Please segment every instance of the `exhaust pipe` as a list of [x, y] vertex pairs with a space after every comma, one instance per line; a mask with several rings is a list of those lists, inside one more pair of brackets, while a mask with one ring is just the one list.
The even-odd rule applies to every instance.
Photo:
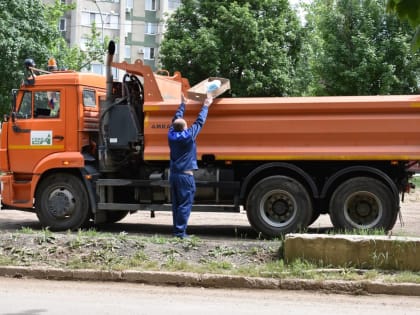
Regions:
[[111, 40], [109, 43], [108, 48], [108, 54], [106, 60], [106, 94], [107, 100], [109, 103], [112, 99], [113, 80], [112, 69], [111, 65], [113, 61], [113, 59], [115, 52], [116, 47], [115, 46], [115, 42]]
[[112, 172], [115, 168], [110, 157], [107, 144], [109, 135], [107, 131], [108, 125], [109, 120], [108, 113], [114, 101], [113, 90], [113, 81], [112, 68], [111, 66], [115, 52], [115, 42], [111, 40], [108, 46], [108, 52], [106, 60], [106, 97], [100, 99], [100, 111], [99, 134], [100, 132], [99, 141], [98, 151], [99, 161], [99, 167], [101, 172]]

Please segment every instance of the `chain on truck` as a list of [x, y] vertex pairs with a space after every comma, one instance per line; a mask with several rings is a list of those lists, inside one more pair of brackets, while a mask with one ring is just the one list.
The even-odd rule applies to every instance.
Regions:
[[[410, 166], [420, 159], [420, 97], [416, 95], [394, 96], [294, 97], [242, 98], [217, 97], [214, 101], [207, 122], [198, 138], [199, 171], [195, 172], [197, 191], [193, 211], [238, 212], [244, 209], [253, 228], [268, 237], [304, 230], [322, 214], [328, 214], [336, 229], [391, 229], [396, 222], [404, 194], [409, 188]], [[42, 71], [34, 67], [30, 59], [26, 61], [27, 76], [19, 89], [12, 92], [14, 100], [10, 113], [4, 116], [1, 135], [0, 161], [3, 209], [14, 209], [35, 212], [42, 225], [53, 230], [79, 229], [92, 221], [96, 224], [117, 222], [131, 212], [170, 210], [170, 197], [168, 180], [169, 152], [167, 141], [167, 130], [183, 94], [187, 95], [191, 87], [178, 71], [173, 76], [155, 73], [140, 60], [132, 64], [112, 62], [116, 44], [111, 42], [109, 46], [106, 77], [90, 73], [56, 70]], [[185, 119], [191, 124], [203, 104], [193, 99], [188, 102]], [[112, 67], [125, 71], [121, 82], [113, 81]]]

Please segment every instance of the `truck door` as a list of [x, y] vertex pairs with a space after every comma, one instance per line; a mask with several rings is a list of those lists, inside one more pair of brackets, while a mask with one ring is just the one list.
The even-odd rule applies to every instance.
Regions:
[[21, 91], [17, 99], [16, 117], [10, 125], [8, 144], [9, 160], [11, 171], [18, 173], [33, 173], [34, 167], [44, 158], [51, 154], [64, 151], [65, 135], [65, 123], [61, 101], [65, 99], [64, 91], [50, 89], [46, 90], [29, 90]]

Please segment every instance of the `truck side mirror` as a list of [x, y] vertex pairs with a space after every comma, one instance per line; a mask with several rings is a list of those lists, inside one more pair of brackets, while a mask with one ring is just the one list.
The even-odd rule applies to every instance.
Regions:
[[12, 122], [15, 122], [16, 118], [16, 104], [17, 94], [18, 90], [16, 89], [12, 89], [11, 93], [12, 95], [11, 114], [11, 118]]
[[16, 104], [17, 94], [18, 90], [16, 89], [12, 89], [12, 93], [11, 91], [12, 97], [12, 112], [15, 112], [16, 110]]

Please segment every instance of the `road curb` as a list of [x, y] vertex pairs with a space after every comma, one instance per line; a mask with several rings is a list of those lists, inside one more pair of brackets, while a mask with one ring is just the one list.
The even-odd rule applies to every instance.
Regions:
[[377, 281], [343, 281], [323, 280], [325, 281], [298, 279], [279, 279], [255, 277], [248, 277], [225, 275], [188, 273], [184, 272], [140, 271], [130, 270], [123, 271], [83, 270], [72, 270], [53, 268], [42, 268], [6, 266], [0, 266], [0, 277], [23, 278], [29, 278], [51, 280], [99, 281], [109, 281], [135, 283], [142, 283], [154, 285], [169, 285], [199, 287], [216, 288], [268, 289], [318, 291], [341, 294], [379, 294], [413, 296], [420, 296], [420, 284], [408, 283], [385, 283]]
[[284, 243], [284, 259], [289, 262], [298, 259], [302, 259], [316, 264], [320, 262], [324, 265], [342, 267], [342, 266], [367, 269], [373, 269], [377, 268], [385, 270], [408, 270], [416, 272], [420, 271], [419, 248], [420, 250], [420, 238], [414, 237], [389, 236], [379, 235], [343, 235], [305, 234], [287, 234]]

